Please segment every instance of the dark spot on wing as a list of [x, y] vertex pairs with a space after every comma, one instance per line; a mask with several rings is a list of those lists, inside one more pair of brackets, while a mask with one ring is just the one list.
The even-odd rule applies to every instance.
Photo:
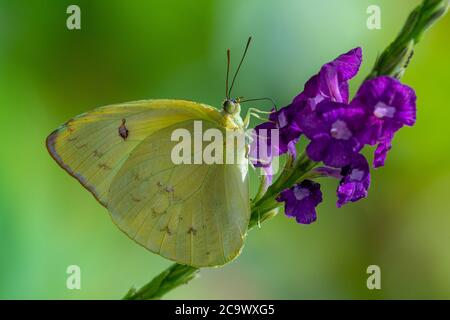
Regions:
[[81, 145], [76, 146], [78, 147], [76, 148], [81, 149], [87, 146], [89, 144], [85, 143]]
[[125, 125], [126, 121], [126, 119], [122, 119], [122, 123], [119, 127], [118, 130], [119, 136], [126, 140], [129, 134], [129, 131]]
[[94, 157], [101, 158], [104, 154], [97, 150], [94, 150], [93, 155]]
[[139, 202], [142, 200], [138, 198], [132, 195], [131, 194], [131, 199], [135, 202]]
[[98, 163], [98, 167], [105, 170], [111, 170], [112, 168], [108, 166], [108, 165], [104, 163], [100, 163], [99, 165]]
[[187, 232], [189, 234], [191, 234], [195, 236], [197, 231], [197, 230], [192, 227], [191, 226]]
[[173, 234], [172, 233], [168, 226], [167, 226], [159, 231], [164, 232], [166, 232], [169, 236]]
[[160, 215], [162, 215], [168, 212], [166, 211], [168, 210], [161, 211], [163, 212], [159, 212], [154, 208], [152, 208], [151, 210], [152, 214], [153, 219], [154, 218]]

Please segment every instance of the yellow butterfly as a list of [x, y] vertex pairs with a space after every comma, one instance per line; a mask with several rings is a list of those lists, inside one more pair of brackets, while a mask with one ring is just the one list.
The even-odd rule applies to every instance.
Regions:
[[[245, 238], [250, 216], [250, 207], [248, 177], [248, 162], [244, 161], [246, 156], [245, 150], [237, 150], [237, 157], [241, 160], [234, 164], [174, 164], [171, 160], [171, 152], [177, 142], [171, 140], [171, 133], [180, 128], [193, 132], [195, 121], [202, 121], [204, 128], [213, 128], [223, 131], [243, 131], [248, 123], [248, 114], [244, 121], [240, 116], [239, 100], [230, 99], [228, 88], [228, 74], [227, 70], [227, 95], [222, 112], [210, 106], [194, 102], [181, 100], [146, 100], [101, 107], [73, 118], [49, 135], [46, 142], [49, 152], [59, 165], [91, 192], [100, 203], [108, 209], [115, 224], [132, 239], [149, 250], [179, 263], [199, 267], [223, 265], [239, 255]], [[250, 42], [249, 38], [241, 63]]]

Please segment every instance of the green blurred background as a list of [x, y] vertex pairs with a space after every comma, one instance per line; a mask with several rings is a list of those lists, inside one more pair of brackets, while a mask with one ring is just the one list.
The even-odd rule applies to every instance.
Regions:
[[[55, 163], [47, 153], [44, 143], [46, 136], [59, 125], [75, 115], [102, 105], [148, 98], [184, 98], [219, 106], [223, 98], [227, 47], [231, 48], [232, 62], [236, 63], [248, 36], [252, 35], [254, 40], [236, 87], [235, 94], [250, 97], [270, 96], [283, 106], [302, 90], [304, 82], [326, 62], [356, 46], [363, 47], [364, 60], [360, 74], [351, 83], [352, 93], [370, 70], [376, 57], [395, 36], [409, 13], [420, 1], [405, 0], [277, 1], [246, 0], [164, 1], [14, 1], [0, 0], [0, 111], [2, 132], [0, 166], [0, 299], [88, 299], [120, 298], [133, 284], [139, 287], [171, 263], [151, 253], [128, 239], [111, 221], [106, 210], [84, 189]], [[335, 208], [336, 181], [323, 181], [324, 202], [319, 206], [318, 221], [310, 226], [299, 225], [281, 214], [258, 230], [251, 231], [241, 257], [220, 269], [203, 270], [199, 279], [169, 294], [167, 298], [264, 298], [287, 299], [338, 298], [450, 298], [450, 183], [449, 74], [450, 68], [448, 36], [450, 21], [448, 15], [429, 32], [420, 44], [403, 80], [416, 89], [418, 96], [418, 121], [416, 127], [403, 129], [397, 136], [385, 167], [373, 172], [369, 198], [340, 209]], [[372, 264], [381, 266], [382, 290], [369, 291], [366, 287], [366, 267]], [[70, 3], [81, 6], [81, 31], [66, 29], [66, 8]], [[81, 290], [66, 290], [66, 267], [73, 264], [81, 266]], [[371, 4], [381, 5], [382, 30], [368, 30], [366, 9]]]

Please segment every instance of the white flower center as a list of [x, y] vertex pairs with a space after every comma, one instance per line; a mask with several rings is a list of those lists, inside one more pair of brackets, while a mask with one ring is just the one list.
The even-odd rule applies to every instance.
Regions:
[[284, 112], [281, 112], [278, 116], [278, 124], [280, 128], [281, 128], [285, 127], [288, 123], [287, 118]]
[[295, 187], [293, 191], [295, 198], [299, 201], [303, 200], [305, 198], [309, 197], [311, 193], [310, 192], [308, 189], [300, 187]]
[[351, 138], [352, 137], [352, 133], [347, 126], [345, 122], [341, 120], [338, 120], [332, 124], [330, 132], [331, 136], [336, 139], [343, 140], [347, 140]]
[[373, 114], [378, 118], [381, 119], [386, 117], [389, 118], [393, 118], [396, 111], [396, 110], [394, 107], [387, 105], [384, 103], [380, 101], [375, 106]]
[[363, 179], [364, 175], [364, 171], [357, 169], [353, 169], [350, 175], [350, 179], [356, 181], [361, 181]]
[[339, 85], [337, 71], [335, 68], [327, 68], [326, 71], [326, 82], [332, 101], [338, 102], [341, 103], [343, 102], [343, 99], [339, 90]]
[[317, 105], [318, 104], [325, 99], [323, 95], [319, 94], [313, 98], [309, 98], [308, 101], [309, 106], [313, 112], [315, 109]]

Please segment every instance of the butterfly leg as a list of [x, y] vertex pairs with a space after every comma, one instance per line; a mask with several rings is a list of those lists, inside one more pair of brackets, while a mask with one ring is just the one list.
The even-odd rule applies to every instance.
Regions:
[[247, 144], [245, 146], [245, 158], [248, 159], [249, 159], [250, 146], [251, 145]]
[[244, 121], [244, 128], [248, 128], [250, 121], [250, 117], [253, 116], [256, 118], [260, 119], [261, 120], [266, 121], [268, 120], [263, 118], [257, 113], [266, 114], [270, 114], [273, 112], [269, 111], [263, 111], [256, 108], [249, 108], [247, 111], [247, 113], [244, 118], [243, 123]]

